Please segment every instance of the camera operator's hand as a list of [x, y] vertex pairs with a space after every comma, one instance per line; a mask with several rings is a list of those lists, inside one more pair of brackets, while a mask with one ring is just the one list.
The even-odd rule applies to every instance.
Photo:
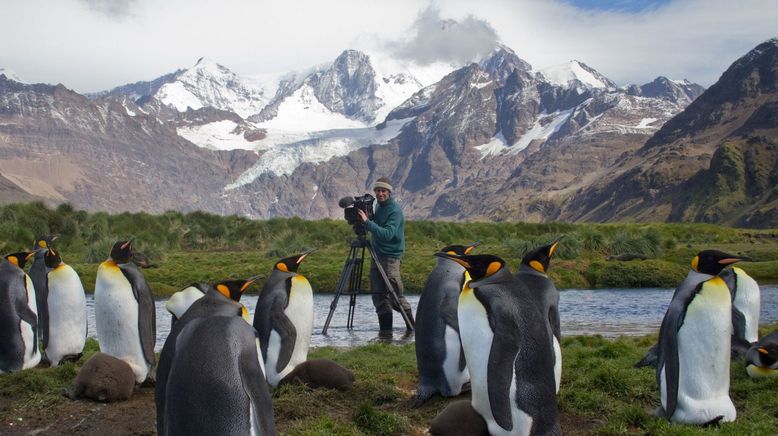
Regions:
[[367, 219], [368, 219], [366, 214], [363, 210], [359, 209], [358, 208], [358, 213], [363, 223], [367, 221]]

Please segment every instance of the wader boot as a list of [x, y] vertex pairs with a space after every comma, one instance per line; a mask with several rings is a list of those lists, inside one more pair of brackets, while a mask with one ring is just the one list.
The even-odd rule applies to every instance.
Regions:
[[379, 337], [387, 337], [391, 338], [392, 334], [393, 314], [391, 312], [378, 314], [379, 326]]

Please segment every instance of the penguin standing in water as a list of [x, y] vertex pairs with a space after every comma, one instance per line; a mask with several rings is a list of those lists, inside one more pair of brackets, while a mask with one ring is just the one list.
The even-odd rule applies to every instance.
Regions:
[[[465, 268], [451, 258], [437, 257], [436, 264], [428, 277], [424, 290], [419, 299], [416, 315], [415, 349], [419, 379], [414, 407], [419, 407], [437, 392], [446, 397], [458, 396], [462, 391], [463, 387], [470, 379], [461, 344], [457, 311], [459, 295], [465, 280]], [[452, 245], [442, 248], [440, 252], [455, 255], [467, 255], [479, 244], [475, 243], [469, 246]]]
[[746, 368], [748, 373], [752, 378], [769, 377], [778, 377], [778, 331], [773, 332], [764, 336], [751, 347], [746, 354]]
[[113, 247], [109, 259], [100, 264], [97, 272], [94, 297], [96, 332], [101, 351], [127, 362], [133, 370], [138, 383], [145, 382], [155, 361], [154, 350], [156, 338], [156, 318], [154, 302], [151, 290], [139, 268], [131, 261], [132, 249], [132, 239], [116, 242]]
[[194, 302], [205, 296], [209, 288], [205, 283], [192, 283], [180, 291], [173, 294], [168, 300], [165, 305], [166, 310], [172, 314], [172, 322], [171, 326], [175, 324], [178, 320]]
[[[49, 330], [48, 323], [49, 318], [48, 313], [47, 299], [48, 291], [48, 270], [45, 263], [45, 256], [49, 248], [52, 248], [52, 243], [57, 239], [57, 235], [42, 235], [37, 238], [32, 249], [35, 254], [32, 264], [29, 270], [29, 274], [35, 289], [38, 324], [38, 337], [44, 350], [47, 346], [47, 335]], [[47, 360], [46, 355], [42, 359]]]
[[30, 278], [23, 270], [25, 263], [34, 253], [19, 252], [7, 255], [0, 262], [0, 374], [35, 367], [40, 361], [41, 357], [38, 346], [37, 309], [33, 284]]
[[305, 277], [297, 273], [300, 264], [306, 256], [315, 250], [309, 250], [305, 252], [279, 260], [275, 265], [258, 298], [253, 324], [258, 333], [268, 382], [274, 387], [299, 364], [306, 361], [312, 332], [313, 318], [313, 299], [311, 285]]
[[728, 254], [715, 250], [704, 250], [694, 257], [687, 277], [675, 291], [660, 328], [656, 376], [660, 392], [661, 408], [657, 413], [670, 421], [691, 424], [703, 424], [733, 421], [736, 417], [736, 411], [729, 394], [731, 337], [732, 333], [732, 307], [730, 291], [725, 282], [718, 275], [724, 267], [747, 258]]
[[63, 262], [60, 256], [53, 248], [48, 248], [45, 257], [45, 262], [48, 269], [48, 294], [46, 303], [48, 308], [49, 319], [46, 345], [44, 352], [52, 367], [57, 366], [62, 360], [76, 360], [81, 356], [87, 336], [87, 315], [85, 293], [81, 280], [75, 270]]
[[761, 300], [760, 289], [756, 281], [740, 268], [733, 266], [733, 267], [722, 271], [719, 275], [725, 282], [731, 291], [732, 307], [733, 339], [747, 348], [752, 344], [758, 340], [758, 332]]
[[562, 366], [561, 339], [561, 329], [559, 311], [559, 293], [554, 284], [547, 274], [551, 259], [560, 241], [561, 237], [548, 245], [537, 248], [524, 256], [519, 267], [516, 277], [525, 284], [540, 302], [551, 340], [554, 353], [554, 372], [557, 394], [560, 386]]
[[182, 315], [172, 328], [160, 354], [155, 391], [157, 414], [157, 430], [159, 435], [198, 434], [274, 435], [275, 428], [271, 401], [264, 375], [256, 332], [248, 322], [248, 313], [243, 305], [238, 302], [242, 294], [257, 278], [253, 277], [245, 280], [230, 280], [216, 283]]
[[490, 435], [528, 434], [553, 435], [561, 434], [555, 389], [553, 352], [544, 317], [534, 295], [510, 272], [501, 258], [490, 255], [471, 255], [459, 256], [436, 252], [436, 256], [453, 259], [466, 269], [471, 279], [465, 282], [459, 297], [458, 316], [462, 344], [471, 378], [471, 405], [486, 422]]

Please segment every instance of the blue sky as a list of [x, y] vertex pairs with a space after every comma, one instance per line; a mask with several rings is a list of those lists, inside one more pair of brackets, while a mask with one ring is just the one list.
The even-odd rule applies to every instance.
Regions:
[[461, 60], [500, 41], [537, 69], [578, 59], [620, 85], [646, 83], [661, 75], [674, 79], [687, 79], [710, 87], [730, 64], [760, 43], [778, 35], [778, 0], [476, 0], [54, 0], [2, 0], [0, 19], [0, 68], [9, 69], [26, 82], [61, 83], [80, 92], [98, 91], [142, 80], [151, 80], [180, 68], [192, 67], [200, 57], [208, 57], [242, 75], [285, 72], [330, 62], [345, 49], [389, 48], [408, 57], [423, 60]]
[[578, 8], [588, 10], [610, 11], [623, 12], [629, 12], [636, 13], [656, 9], [672, 2], [672, 0], [584, 0], [567, 0], [567, 2]]

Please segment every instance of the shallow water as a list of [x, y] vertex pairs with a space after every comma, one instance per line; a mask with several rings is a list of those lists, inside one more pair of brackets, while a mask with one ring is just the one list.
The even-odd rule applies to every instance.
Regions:
[[[577, 289], [565, 290], [560, 293], [560, 316], [563, 335], [599, 335], [610, 337], [643, 335], [657, 332], [672, 295], [673, 289], [648, 288], [644, 289], [601, 289], [595, 290]], [[316, 347], [326, 346], [351, 347], [365, 344], [377, 339], [378, 324], [369, 295], [357, 295], [355, 306], [354, 329], [349, 331], [345, 328], [349, 301], [348, 297], [341, 297], [333, 314], [327, 336], [320, 334], [334, 298], [333, 294], [315, 294], [314, 299], [314, 328], [311, 346]], [[761, 286], [761, 324], [778, 322], [778, 286]], [[164, 308], [165, 300], [156, 300], [157, 320], [157, 338], [156, 349], [160, 350], [169, 332], [172, 317]], [[394, 321], [394, 341], [398, 343], [413, 342], [413, 336], [404, 338], [404, 323], [401, 316], [395, 312]], [[90, 338], [95, 336], [93, 297], [90, 293], [87, 297], [87, 303]], [[253, 317], [257, 295], [246, 295], [242, 301]], [[415, 313], [419, 295], [406, 295]]]

